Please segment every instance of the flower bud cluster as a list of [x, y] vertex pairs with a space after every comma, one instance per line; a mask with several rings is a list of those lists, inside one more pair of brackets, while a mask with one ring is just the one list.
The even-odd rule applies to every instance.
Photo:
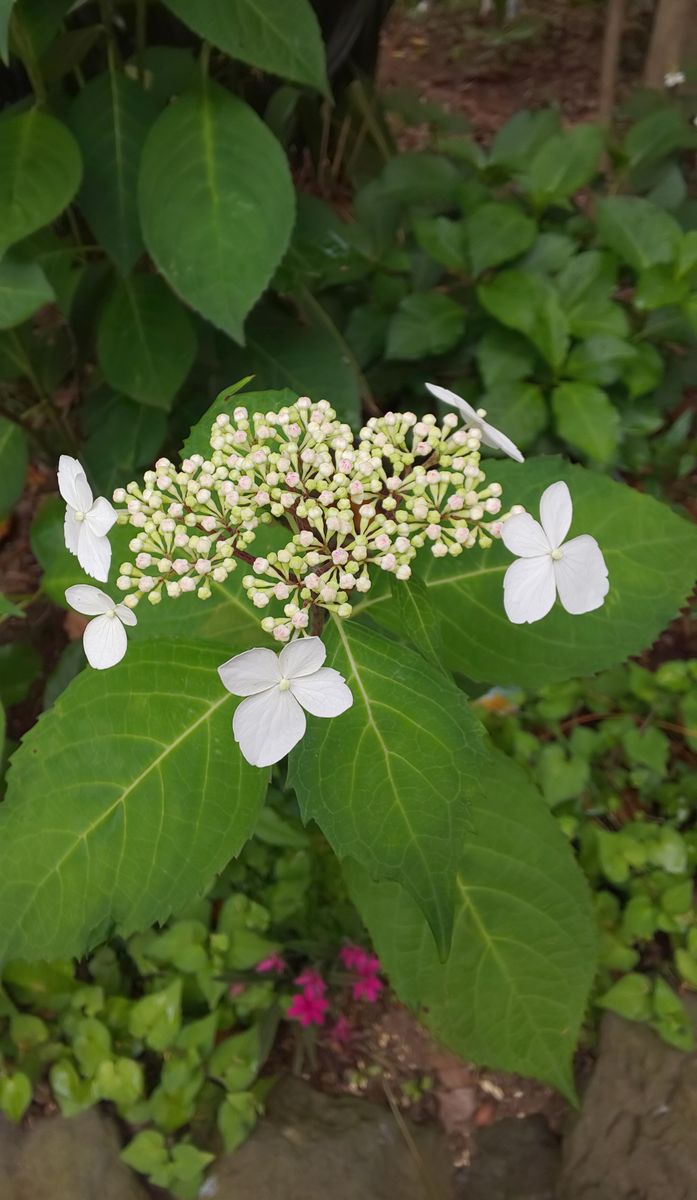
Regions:
[[[211, 430], [209, 458], [194, 454], [178, 467], [163, 457], [144, 476], [143, 487], [134, 482], [114, 493], [114, 502], [125, 505], [118, 518], [134, 527], [131, 562], [122, 563], [117, 584], [131, 608], [144, 596], [151, 604], [192, 591], [205, 600], [241, 561], [247, 567], [242, 583], [251, 604], [260, 610], [262, 628], [282, 643], [309, 626], [313, 610], [319, 608], [347, 618], [381, 571], [407, 581], [417, 552], [427, 546], [435, 557], [456, 556], [477, 544], [487, 548], [501, 530], [501, 485], [487, 482], [480, 464], [480, 431], [451, 412], [439, 423], [435, 416], [393, 412], [369, 420], [356, 439], [327, 402], [301, 397], [291, 406], [264, 413], [250, 413], [242, 404], [216, 417]], [[278, 549], [257, 555], [250, 550], [261, 526], [276, 521], [288, 530], [288, 541]]]

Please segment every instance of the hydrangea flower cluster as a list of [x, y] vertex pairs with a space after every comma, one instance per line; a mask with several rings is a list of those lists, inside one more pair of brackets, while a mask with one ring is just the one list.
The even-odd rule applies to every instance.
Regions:
[[[195, 453], [177, 466], [164, 457], [144, 477], [143, 485], [134, 482], [114, 493], [114, 502], [127, 507], [118, 516], [135, 530], [130, 546], [134, 559], [121, 565], [117, 583], [127, 607], [134, 608], [145, 596], [150, 604], [194, 592], [205, 601], [241, 562], [247, 570], [242, 582], [250, 602], [263, 613], [260, 626], [280, 642], [286, 642], [298, 631], [309, 630], [313, 610], [322, 609], [345, 618], [373, 584], [375, 572], [385, 572], [403, 581], [410, 577], [413, 558], [425, 546], [437, 557], [454, 556], [475, 545], [487, 546], [501, 533], [501, 485], [487, 481], [480, 462], [481, 429], [450, 412], [440, 422], [430, 413], [419, 420], [414, 413], [390, 413], [369, 420], [355, 441], [350, 427], [339, 420], [328, 402], [303, 398], [277, 412], [250, 413], [243, 404], [216, 417], [211, 430], [209, 459]], [[276, 518], [291, 531], [285, 546], [261, 556], [251, 550], [259, 529]]]

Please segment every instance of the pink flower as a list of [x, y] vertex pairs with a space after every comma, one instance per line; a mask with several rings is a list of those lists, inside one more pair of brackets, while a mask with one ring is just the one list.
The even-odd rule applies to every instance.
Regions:
[[276, 972], [281, 973], [287, 969], [287, 965], [284, 959], [276, 953], [272, 953], [258, 963], [255, 967], [256, 973], [263, 973]]
[[232, 983], [228, 989], [228, 993], [231, 998], [237, 997], [243, 994], [246, 990], [246, 985], [239, 982], [237, 983]]
[[305, 994], [314, 995], [318, 997], [323, 996], [326, 990], [326, 984], [320, 975], [316, 972], [310, 969], [306, 969], [294, 980], [295, 984], [303, 989]]
[[352, 985], [352, 995], [355, 1000], [364, 1000], [370, 1003], [374, 1003], [379, 995], [383, 988], [383, 984], [377, 976], [369, 976], [360, 979]]
[[308, 1027], [314, 1024], [323, 1025], [329, 1002], [321, 995], [313, 994], [309, 989], [294, 996], [287, 1012], [288, 1018], [298, 1020], [303, 1027]]
[[363, 977], [368, 977], [378, 973], [380, 969], [380, 963], [377, 957], [369, 953], [361, 947], [356, 945], [349, 945], [342, 948], [339, 953], [339, 957], [347, 970], [353, 970]]

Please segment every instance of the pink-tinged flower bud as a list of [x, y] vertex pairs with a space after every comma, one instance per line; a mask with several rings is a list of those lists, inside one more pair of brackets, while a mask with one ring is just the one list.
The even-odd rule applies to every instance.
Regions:
[[269, 597], [265, 592], [257, 591], [252, 595], [252, 602], [256, 608], [261, 608], [266, 607], [269, 602]]
[[378, 535], [375, 539], [375, 546], [378, 550], [385, 551], [389, 550], [391, 545], [390, 538], [384, 533]]
[[138, 590], [144, 593], [150, 592], [155, 585], [155, 580], [153, 577], [145, 575], [138, 580]]
[[313, 544], [314, 540], [314, 534], [308, 530], [303, 530], [297, 535], [299, 543], [302, 547], [307, 548]]
[[217, 519], [211, 515], [208, 516], [204, 516], [201, 521], [201, 525], [204, 530], [208, 532], [213, 532], [217, 526]]
[[489, 531], [493, 537], [497, 538], [501, 538], [501, 532], [503, 528], [503, 522], [499, 521], [494, 523], [489, 527]]
[[148, 553], [143, 552], [137, 555], [135, 562], [137, 567], [142, 570], [143, 570], [150, 566], [152, 561], [152, 556]]
[[269, 566], [268, 559], [260, 556], [255, 559], [252, 565], [253, 571], [257, 574], [263, 574], [268, 570]]
[[349, 494], [353, 496], [361, 496], [364, 490], [363, 485], [359, 480], [352, 480], [349, 486]]
[[412, 573], [410, 568], [407, 564], [403, 564], [397, 568], [395, 573], [397, 579], [401, 581], [405, 581], [409, 579]]
[[381, 568], [386, 571], [391, 572], [395, 570], [397, 566], [397, 561], [394, 554], [390, 553], [385, 555], [378, 559], [378, 563]]
[[277, 625], [273, 631], [273, 638], [278, 641], [285, 642], [289, 639], [291, 631], [290, 627], [287, 625]]
[[494, 497], [487, 500], [484, 506], [487, 513], [494, 515], [500, 512], [501, 508], [501, 503], [500, 499]]
[[116, 488], [113, 493], [113, 499], [115, 503], [123, 503], [126, 498], [126, 492], [124, 488]]
[[302, 629], [307, 627], [309, 622], [309, 617], [307, 612], [303, 610], [296, 613], [290, 620], [295, 629]]
[[195, 590], [196, 585], [193, 579], [187, 576], [187, 577], [182, 578], [180, 584], [182, 592], [189, 593]]
[[180, 582], [176, 580], [168, 581], [165, 583], [167, 593], [170, 598], [176, 598], [180, 595], [182, 590]]
[[345, 548], [339, 547], [332, 552], [332, 562], [336, 565], [343, 565], [348, 561], [349, 555]]
[[304, 586], [312, 590], [314, 590], [318, 586], [320, 581], [318, 575], [312, 572], [307, 575], [303, 581]]
[[209, 573], [211, 569], [211, 564], [209, 560], [200, 558], [196, 561], [195, 566], [196, 570], [199, 574], [204, 575]]
[[323, 602], [328, 603], [332, 603], [336, 600], [337, 588], [327, 584], [320, 589], [320, 597]]
[[432, 547], [432, 553], [436, 558], [445, 557], [448, 553], [448, 549], [445, 543], [441, 542], [435, 542]]
[[464, 507], [464, 501], [462, 497], [458, 495], [452, 495], [448, 498], [447, 505], [448, 509], [452, 511], [458, 511]]
[[484, 515], [484, 508], [480, 505], [474, 505], [470, 510], [468, 515], [470, 520], [476, 521], [481, 520]]
[[429, 470], [426, 474], [426, 481], [430, 484], [436, 484], [440, 482], [440, 472], [436, 470]]
[[185, 458], [181, 465], [182, 471], [186, 474], [190, 474], [195, 470], [194, 464], [190, 458]]
[[235, 421], [242, 421], [247, 420], [248, 416], [248, 412], [245, 406], [236, 406], [233, 412], [233, 417]]
[[280, 601], [287, 600], [291, 593], [290, 587], [281, 580], [273, 589], [274, 596]]
[[216, 416], [215, 420], [215, 424], [221, 427], [225, 426], [229, 423], [229, 419], [227, 415], [223, 413], [221, 413]]

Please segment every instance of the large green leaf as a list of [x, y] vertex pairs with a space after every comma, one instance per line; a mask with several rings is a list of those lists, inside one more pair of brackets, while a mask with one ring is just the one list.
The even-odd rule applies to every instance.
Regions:
[[639, 272], [657, 264], [671, 262], [675, 256], [682, 238], [682, 230], [673, 217], [648, 200], [634, 196], [612, 196], [599, 201], [597, 227], [601, 242], [616, 252], [622, 260]]
[[569, 341], [567, 320], [561, 307], [557, 293], [550, 283], [543, 277], [527, 272], [515, 270], [500, 271], [490, 282], [479, 285], [477, 294], [482, 305], [487, 311], [504, 325], [525, 335], [552, 367], [558, 368], [566, 357]]
[[261, 307], [250, 318], [245, 329], [246, 343], [243, 349], [229, 343], [222, 357], [230, 380], [247, 374], [254, 375], [254, 386], [263, 389], [291, 388], [295, 397], [308, 394], [315, 400], [326, 399], [335, 409], [342, 420], [357, 423], [360, 417], [359, 389], [356, 372], [347, 354], [323, 326], [303, 324], [284, 313]]
[[54, 292], [40, 266], [35, 263], [22, 261], [8, 256], [0, 261], [0, 329], [7, 329], [19, 324], [30, 317], [40, 308], [54, 299]]
[[522, 255], [532, 245], [537, 233], [537, 225], [515, 205], [492, 202], [483, 205], [477, 209], [467, 222], [467, 238], [471, 263], [475, 275], [481, 274], [485, 270]]
[[591, 180], [596, 170], [604, 142], [603, 132], [597, 125], [582, 124], [547, 139], [526, 167], [522, 182], [534, 205], [540, 208], [563, 202]]
[[568, 445], [601, 464], [608, 464], [615, 454], [620, 430], [620, 415], [604, 390], [586, 382], [562, 382], [553, 392], [552, 405], [557, 433]]
[[216, 669], [231, 649], [191, 644], [154, 643], [146, 647], [130, 647], [124, 662], [107, 673], [82, 671], [25, 738], [10, 765], [7, 799], [0, 809], [0, 957], [51, 958], [83, 953], [114, 930], [124, 936], [165, 918], [198, 895], [240, 849], [254, 828], [267, 784], [266, 774], [249, 767], [240, 755], [230, 731], [231, 699], [220, 686]]
[[649, 113], [631, 127], [624, 141], [623, 149], [628, 158], [629, 167], [634, 171], [648, 167], [656, 163], [682, 149], [693, 148], [697, 139], [695, 132], [678, 108], [671, 105]]
[[[455, 559], [435, 559], [426, 554], [416, 567], [428, 583], [432, 600], [444, 623], [447, 666], [475, 680], [533, 686], [594, 672], [620, 662], [648, 646], [677, 613], [692, 589], [697, 561], [697, 531], [667, 507], [623, 484], [555, 457], [541, 457], [521, 465], [505, 462], [487, 465], [487, 476], [503, 483], [505, 507], [521, 502], [537, 518], [541, 492], [557, 479], [568, 482], [575, 513], [570, 536], [587, 533], [597, 538], [608, 565], [610, 590], [602, 609], [577, 617], [564, 612], [558, 601], [547, 618], [528, 626], [510, 624], [503, 609], [503, 577], [513, 558], [502, 543], [495, 543], [489, 550], [471, 549]], [[385, 596], [367, 594], [362, 611], [395, 628], [395, 612]]]
[[571, 1061], [595, 969], [594, 923], [587, 886], [553, 817], [521, 768], [497, 752], [481, 769], [483, 799], [475, 799], [471, 813], [472, 831], [465, 841], [458, 864], [456, 913], [452, 944], [447, 962], [440, 962], [423, 916], [407, 891], [394, 883], [374, 882], [367, 872], [350, 864], [347, 872], [353, 898], [367, 925], [394, 989], [405, 1002], [418, 1009], [435, 1036], [469, 1061], [544, 1079], [573, 1099], [574, 1094]]
[[94, 234], [124, 273], [128, 272], [142, 252], [143, 246], [137, 200], [137, 179], [143, 144], [160, 106], [156, 99], [130, 78], [114, 71], [108, 71], [93, 79], [79, 92], [70, 112], [70, 123], [82, 151], [85, 168], [78, 203]]
[[16, 423], [0, 415], [0, 517], [4, 516], [12, 507], [22, 491], [28, 460], [28, 452], [26, 439], [23, 431]]
[[322, 92], [328, 93], [323, 45], [319, 26], [309, 0], [221, 0], [166, 0], [167, 7], [200, 36], [209, 41], [230, 55], [264, 71], [311, 86]]
[[167, 418], [165, 413], [150, 406], [137, 403], [100, 388], [82, 409], [82, 425], [86, 438], [82, 448], [81, 460], [85, 465], [98, 491], [108, 496], [117, 487], [131, 481], [139, 469], [151, 466], [163, 442], [167, 428]]
[[11, 245], [53, 220], [71, 200], [78, 188], [82, 169], [79, 149], [72, 134], [61, 122], [36, 109], [8, 117], [0, 123], [0, 256]]
[[189, 315], [160, 277], [138, 273], [119, 282], [103, 310], [98, 329], [97, 354], [104, 376], [114, 389], [142, 403], [169, 410], [176, 394], [192, 367], [196, 352], [196, 338]]
[[294, 217], [294, 196], [288, 164], [279, 144], [249, 107], [220, 88], [209, 84], [202, 92], [186, 95], [163, 111], [148, 135], [141, 162], [139, 200], [144, 241], [157, 265], [175, 291], [219, 328], [241, 341], [243, 320], [266, 286], [288, 245]]
[[353, 857], [374, 875], [399, 881], [412, 895], [423, 912], [441, 951], [447, 951], [451, 933], [455, 875], [458, 853], [468, 824], [468, 808], [485, 756], [481, 732], [458, 688], [414, 651], [359, 624], [334, 622], [326, 634], [327, 664], [341, 671], [353, 693], [354, 705], [338, 719], [310, 721], [307, 734], [291, 756], [289, 778], [296, 791], [304, 819], [315, 819], [339, 857]]

